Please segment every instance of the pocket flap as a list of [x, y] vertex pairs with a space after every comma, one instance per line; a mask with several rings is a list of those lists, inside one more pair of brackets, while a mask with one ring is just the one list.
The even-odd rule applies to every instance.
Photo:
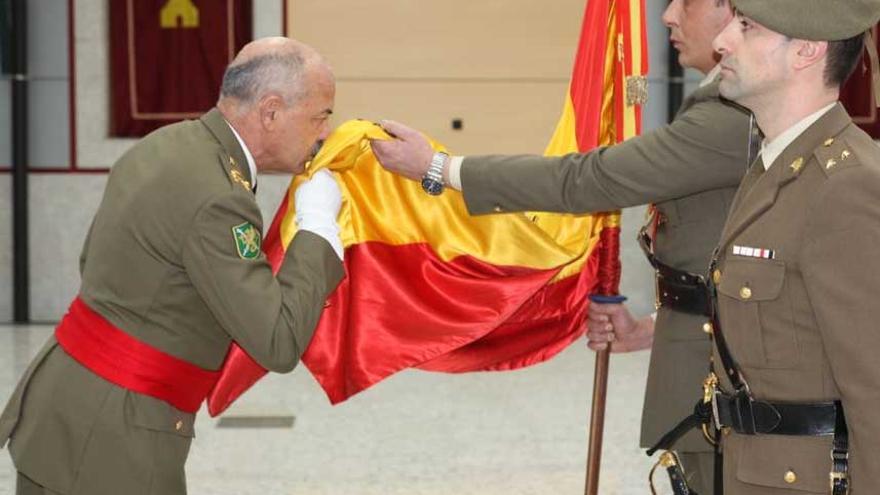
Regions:
[[128, 391], [126, 395], [125, 410], [129, 424], [151, 430], [174, 434], [185, 437], [194, 437], [194, 426], [195, 414], [181, 411], [161, 400], [148, 396]]
[[743, 482], [755, 485], [814, 493], [828, 493], [829, 483], [831, 437], [801, 437], [774, 435], [757, 435], [755, 436], [738, 436], [742, 443], [738, 458], [737, 479]]
[[785, 263], [779, 260], [747, 259], [729, 258], [725, 261], [720, 283], [718, 285], [718, 291], [726, 296], [743, 301], [761, 301], [772, 300], [778, 297], [783, 286], [785, 275]]

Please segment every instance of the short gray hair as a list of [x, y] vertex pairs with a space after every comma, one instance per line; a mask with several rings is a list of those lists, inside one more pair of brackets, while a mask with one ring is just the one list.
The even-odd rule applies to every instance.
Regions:
[[224, 74], [220, 90], [220, 98], [234, 98], [248, 106], [258, 101], [266, 95], [273, 92], [280, 94], [288, 105], [295, 103], [304, 94], [303, 80], [305, 61], [299, 53], [293, 52], [281, 54], [269, 54], [254, 57], [244, 62], [228, 66]]

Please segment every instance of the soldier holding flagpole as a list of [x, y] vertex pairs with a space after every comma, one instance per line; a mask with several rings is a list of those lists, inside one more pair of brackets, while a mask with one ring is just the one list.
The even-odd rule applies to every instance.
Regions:
[[[658, 311], [656, 325], [650, 316], [636, 322], [623, 305], [591, 305], [590, 346], [602, 350], [613, 337], [611, 350], [623, 352], [653, 346], [642, 423], [641, 445], [650, 446], [681, 417], [692, 410], [691, 398], [705, 376], [710, 345], [704, 326], [708, 309], [702, 275], [718, 238], [732, 198], [749, 162], [749, 112], [719, 98], [717, 57], [710, 43], [733, 16], [727, 0], [671, 0], [663, 16], [681, 63], [706, 75], [701, 87], [686, 100], [673, 123], [620, 144], [580, 154], [557, 157], [519, 156], [446, 157], [436, 155], [419, 132], [389, 120], [382, 125], [400, 139], [373, 142], [373, 151], [385, 167], [415, 180], [427, 179], [435, 187], [449, 186], [462, 191], [471, 214], [480, 214], [530, 210], [587, 213], [655, 203], [654, 214], [647, 228], [648, 254], [658, 271]], [[688, 466], [693, 485], [701, 493], [711, 493], [714, 459], [712, 446], [696, 431], [679, 445], [682, 462]]]

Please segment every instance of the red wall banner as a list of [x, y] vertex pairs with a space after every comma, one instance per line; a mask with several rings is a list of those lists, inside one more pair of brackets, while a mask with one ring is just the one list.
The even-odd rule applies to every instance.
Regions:
[[166, 124], [199, 116], [216, 103], [224, 69], [238, 50], [252, 38], [252, 0], [110, 0], [110, 39], [112, 116], [110, 134], [119, 137], [138, 137]]
[[[878, 117], [878, 110], [872, 94], [870, 63], [867, 54], [863, 54], [863, 59], [853, 74], [844, 85], [841, 92], [840, 98], [855, 123], [872, 137], [876, 139], [880, 138], [880, 117]], [[876, 25], [873, 29], [874, 42], [878, 44], [878, 29]]]

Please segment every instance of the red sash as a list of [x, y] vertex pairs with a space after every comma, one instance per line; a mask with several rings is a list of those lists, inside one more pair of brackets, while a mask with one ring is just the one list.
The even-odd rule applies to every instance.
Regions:
[[160, 399], [185, 412], [195, 413], [219, 377], [219, 371], [206, 370], [147, 345], [115, 327], [109, 322], [91, 309], [77, 297], [55, 331], [56, 338], [62, 348], [75, 360], [99, 376], [123, 388]]

